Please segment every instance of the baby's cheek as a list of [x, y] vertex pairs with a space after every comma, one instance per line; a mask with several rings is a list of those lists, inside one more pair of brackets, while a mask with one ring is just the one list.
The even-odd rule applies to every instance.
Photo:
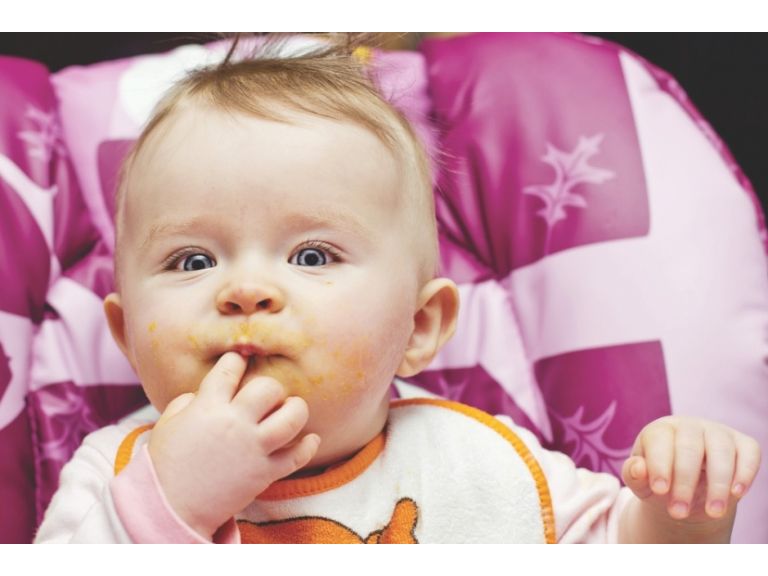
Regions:
[[348, 398], [362, 392], [376, 391], [389, 385], [399, 362], [399, 354], [395, 353], [387, 346], [369, 336], [360, 336], [354, 340], [330, 350], [330, 360], [328, 365], [334, 368], [325, 371], [323, 383], [327, 383], [326, 394], [339, 399]]
[[154, 362], [167, 361], [167, 357], [177, 355], [187, 349], [194, 349], [197, 345], [195, 338], [187, 328], [156, 320], [150, 320], [136, 330], [140, 333], [138, 351], [146, 358]]
[[135, 339], [133, 349], [135, 358], [134, 367], [149, 398], [160, 411], [174, 398], [186, 392], [196, 392], [200, 383], [205, 376], [207, 367], [193, 361], [188, 352], [195, 347], [189, 340], [188, 333], [184, 328], [153, 320], [135, 329], [140, 337]]
[[274, 357], [267, 359], [257, 359], [254, 368], [254, 374], [272, 377], [282, 384], [288, 395], [301, 397], [311, 404], [316, 406], [347, 398], [368, 386], [371, 372], [365, 355], [367, 350], [346, 342], [342, 344], [329, 344], [326, 340], [323, 344], [307, 350], [299, 357], [290, 358]]

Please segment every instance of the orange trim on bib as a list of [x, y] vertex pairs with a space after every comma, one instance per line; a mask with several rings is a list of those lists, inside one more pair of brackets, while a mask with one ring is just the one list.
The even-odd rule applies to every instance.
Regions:
[[132, 456], [135, 443], [139, 436], [145, 432], [153, 428], [154, 424], [148, 424], [139, 427], [130, 432], [123, 440], [118, 448], [115, 458], [114, 465], [114, 474], [116, 475], [120, 473], [130, 461]]
[[535, 482], [539, 497], [546, 542], [552, 544], [556, 542], [554, 515], [552, 501], [546, 478], [539, 464], [528, 448], [513, 431], [491, 415], [472, 407], [452, 401], [428, 398], [412, 398], [392, 401], [391, 408], [413, 405], [431, 405], [450, 409], [472, 418], [487, 426], [499, 434], [513, 446], [528, 468]]
[[385, 432], [382, 432], [360, 450], [350, 459], [343, 463], [315, 476], [300, 478], [280, 480], [271, 485], [256, 498], [259, 500], [279, 500], [314, 495], [337, 488], [349, 482], [364, 472], [383, 450], [385, 443]]

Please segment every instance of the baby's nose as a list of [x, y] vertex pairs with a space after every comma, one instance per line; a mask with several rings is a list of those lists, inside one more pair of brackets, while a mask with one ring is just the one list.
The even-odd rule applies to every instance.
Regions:
[[261, 311], [273, 313], [280, 311], [284, 305], [284, 298], [282, 294], [277, 288], [257, 285], [241, 285], [227, 286], [218, 294], [216, 305], [221, 314], [236, 314], [249, 315]]

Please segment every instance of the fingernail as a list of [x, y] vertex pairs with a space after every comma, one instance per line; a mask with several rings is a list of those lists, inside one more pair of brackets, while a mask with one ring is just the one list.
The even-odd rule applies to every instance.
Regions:
[[672, 515], [677, 518], [685, 518], [688, 514], [688, 504], [684, 502], [675, 502], [672, 506], [671, 511]]
[[653, 483], [653, 487], [652, 488], [654, 492], [658, 494], [662, 494], [666, 492], [668, 484], [666, 480], [661, 478], [657, 478]]
[[630, 473], [633, 479], [637, 479], [641, 477], [641, 466], [639, 462], [635, 462], [630, 468]]
[[722, 515], [725, 509], [725, 505], [723, 501], [716, 500], [709, 503], [708, 507], [710, 516], [718, 517]]
[[732, 489], [732, 493], [736, 496], [741, 496], [744, 494], [745, 490], [745, 486], [741, 483], [737, 483]]

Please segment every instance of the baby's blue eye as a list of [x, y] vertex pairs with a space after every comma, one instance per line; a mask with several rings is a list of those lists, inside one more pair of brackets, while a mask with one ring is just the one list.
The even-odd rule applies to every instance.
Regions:
[[214, 267], [215, 263], [212, 258], [204, 254], [198, 253], [185, 257], [182, 261], [182, 269], [185, 271], [197, 271], [209, 268]]
[[316, 248], [305, 248], [298, 251], [291, 259], [291, 263], [301, 266], [322, 266], [328, 264], [328, 257], [324, 251]]

